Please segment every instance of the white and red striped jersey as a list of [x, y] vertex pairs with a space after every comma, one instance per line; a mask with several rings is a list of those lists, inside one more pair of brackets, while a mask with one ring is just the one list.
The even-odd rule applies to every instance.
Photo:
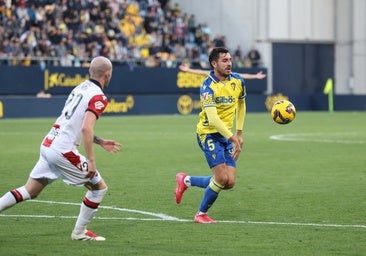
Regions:
[[107, 98], [104, 94], [100, 86], [97, 85], [98, 82], [93, 80], [86, 80], [72, 90], [66, 101], [61, 114], [57, 119], [50, 131], [43, 140], [42, 145], [48, 147], [52, 148], [58, 151], [65, 152], [71, 151], [80, 145], [82, 137], [81, 130], [85, 112], [90, 111], [94, 113], [99, 119], [108, 104]]

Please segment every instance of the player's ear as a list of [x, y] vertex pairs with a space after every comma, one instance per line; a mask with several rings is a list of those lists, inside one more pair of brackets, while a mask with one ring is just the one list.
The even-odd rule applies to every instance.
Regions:
[[217, 66], [217, 62], [215, 61], [211, 61], [211, 63], [210, 63], [212, 68], [214, 68], [214, 70]]
[[111, 77], [111, 73], [108, 69], [104, 74], [106, 80], [107, 80]]

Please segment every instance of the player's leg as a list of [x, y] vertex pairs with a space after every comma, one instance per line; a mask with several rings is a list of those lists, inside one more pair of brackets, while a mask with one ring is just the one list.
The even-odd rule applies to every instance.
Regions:
[[175, 191], [176, 201], [178, 205], [181, 201], [184, 193], [188, 187], [193, 186], [204, 188], [206, 188], [209, 184], [212, 177], [213, 176], [190, 176], [185, 173], [178, 173], [176, 176], [176, 183], [177, 183]]
[[104, 241], [105, 239], [104, 237], [97, 235], [91, 231], [87, 230], [87, 226], [93, 218], [108, 189], [103, 179], [101, 179], [98, 183], [94, 185], [88, 182], [85, 186], [89, 189], [86, 193], [82, 203], [80, 207], [80, 211], [71, 236], [72, 240], [89, 240]]
[[[176, 202], [178, 205], [181, 201], [184, 193], [187, 189], [188, 187], [193, 186], [204, 188], [206, 188], [209, 184], [212, 177], [213, 176], [191, 176], [185, 173], [178, 173], [176, 176], [176, 185], [175, 194]], [[207, 139], [211, 135], [197, 135], [197, 142], [201, 149], [204, 150]]]
[[225, 177], [226, 182], [223, 189], [226, 190], [233, 188], [235, 186], [236, 178], [236, 167], [231, 166], [227, 165], [226, 166], [226, 179]]
[[205, 188], [209, 185], [210, 181], [213, 176], [187, 176], [185, 183], [189, 185], [187, 186], [192, 186], [196, 187]]
[[30, 195], [23, 185], [22, 187], [17, 188], [7, 192], [0, 198], [0, 212], [5, 210], [15, 205], [16, 204], [26, 200], [28, 200], [31, 198]]
[[220, 173], [225, 172], [226, 166], [225, 164], [220, 164], [212, 168], [214, 175], [211, 179], [209, 184], [206, 188], [200, 205], [198, 213], [195, 216], [194, 221], [197, 223], [215, 223], [215, 220], [211, 219], [208, 215], [207, 213], [209, 209], [214, 203], [218, 197], [220, 192], [224, 187], [224, 186], [220, 184], [217, 180], [221, 181], [219, 182], [224, 182], [224, 180], [220, 178], [221, 179], [216, 179], [221, 175], [217, 175], [217, 173]]
[[232, 187], [235, 182], [235, 165], [236, 165], [231, 153], [232, 151], [232, 146], [230, 142], [226, 139], [220, 135], [214, 134], [207, 137], [202, 148], [205, 155], [206, 159], [214, 174], [209, 184], [205, 190], [203, 198], [200, 205], [199, 211], [194, 220], [199, 223], [216, 223], [207, 214], [208, 210], [214, 203], [219, 195], [220, 191], [225, 188]]
[[46, 177], [53, 178], [47, 174], [50, 174], [50, 170], [46, 160], [42, 154], [40, 154], [40, 157], [33, 169], [28, 180], [25, 185], [12, 190], [4, 194], [0, 199], [0, 212], [13, 206], [18, 203], [37, 197], [44, 188], [50, 181]]
[[66, 184], [78, 186], [84, 185], [88, 189], [81, 204], [79, 214], [70, 238], [76, 240], [84, 240], [105, 241], [104, 237], [98, 235], [87, 229], [87, 226], [93, 218], [98, 209], [98, 208], [106, 193], [108, 188], [105, 182], [98, 171], [92, 179], [85, 178], [87, 171], [87, 159], [77, 151], [70, 152], [64, 153], [62, 155], [58, 154], [54, 156], [53, 164], [60, 174], [63, 180]]
[[[236, 163], [233, 157], [233, 146], [231, 142], [229, 140], [225, 148], [225, 157], [226, 171], [222, 174], [226, 176], [220, 178], [225, 180], [224, 189], [230, 189], [234, 187], [236, 180]], [[219, 176], [218, 179], [220, 179]]]
[[235, 183], [235, 174], [236, 170], [235, 167], [229, 166], [225, 164], [221, 164], [212, 168], [214, 175], [211, 180], [209, 184], [206, 188], [204, 196], [200, 206], [199, 213], [207, 213], [208, 210], [216, 200], [219, 194], [222, 189], [229, 189], [233, 187]]

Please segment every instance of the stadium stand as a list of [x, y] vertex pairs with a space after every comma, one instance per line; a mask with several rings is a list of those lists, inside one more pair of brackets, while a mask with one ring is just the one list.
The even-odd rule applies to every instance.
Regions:
[[217, 36], [213, 39], [207, 23], [201, 24], [196, 22], [195, 17], [184, 12], [176, 2], [173, 6], [169, 1], [159, 0], [38, 0], [0, 0], [0, 65], [18, 65], [27, 66], [32, 65], [49, 66], [85, 66], [93, 56], [101, 55], [110, 58], [117, 65], [127, 65], [157, 67], [174, 67], [185, 62], [190, 62], [191, 66], [204, 68], [208, 67], [208, 54], [211, 48], [217, 46], [225, 46], [224, 36]]

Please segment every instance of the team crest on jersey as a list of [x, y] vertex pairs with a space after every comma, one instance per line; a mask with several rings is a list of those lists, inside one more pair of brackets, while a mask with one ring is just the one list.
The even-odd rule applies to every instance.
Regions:
[[98, 101], [94, 103], [95, 109], [96, 109], [100, 110], [104, 108], [106, 106], [102, 103], [104, 102]]
[[231, 83], [231, 86], [234, 91], [236, 88], [236, 84], [235, 83]]

